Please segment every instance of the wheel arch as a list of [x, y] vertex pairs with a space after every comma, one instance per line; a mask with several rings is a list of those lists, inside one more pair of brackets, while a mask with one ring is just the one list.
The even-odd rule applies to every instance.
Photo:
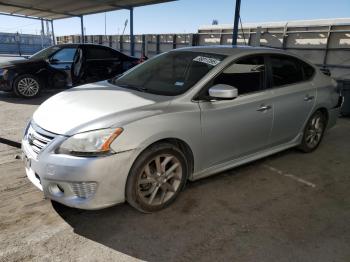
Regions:
[[309, 114], [302, 125], [297, 137], [299, 136], [300, 139], [298, 139], [301, 144], [301, 139], [302, 137], [307, 124], [310, 119], [317, 111], [321, 111], [326, 117], [326, 126], [328, 126], [329, 114], [327, 107], [325, 105], [321, 105], [321, 104], [316, 107], [313, 108], [309, 113]]
[[138, 153], [135, 159], [135, 160], [145, 151], [151, 147], [162, 143], [168, 143], [173, 145], [179, 148], [185, 156], [188, 161], [188, 175], [187, 179], [191, 178], [192, 175], [194, 171], [194, 156], [193, 151], [189, 145], [188, 143], [181, 139], [173, 137], [166, 137], [168, 138], [164, 138], [154, 141], [149, 144], [139, 152]]
[[323, 113], [325, 115], [326, 119], [326, 126], [328, 123], [329, 117], [329, 113], [327, 108], [324, 106], [318, 106], [320, 107], [316, 107], [312, 114], [311, 113], [310, 118], [315, 112], [319, 111]]
[[[180, 139], [170, 137], [168, 138], [164, 138], [153, 142], [146, 147], [139, 151], [136, 157], [133, 162], [128, 174], [125, 185], [125, 199], [129, 204], [137, 209], [142, 212], [147, 213], [153, 212], [161, 209], [167, 206], [173, 202], [178, 194], [183, 190], [185, 186], [187, 181], [191, 175], [190, 171], [193, 167], [193, 160], [192, 151], [189, 146], [186, 142]], [[149, 206], [140, 200], [137, 194], [134, 186], [139, 172], [135, 173], [134, 167], [140, 168], [140, 161], [137, 165], [137, 161], [141, 156], [141, 161], [145, 161], [148, 155], [142, 156], [143, 153], [147, 153], [148, 149], [152, 154], [157, 153], [157, 149], [163, 150], [168, 148], [172, 148], [178, 155], [180, 150], [184, 155], [184, 158], [189, 160], [186, 175], [181, 177], [181, 184], [176, 188], [175, 195], [172, 195], [170, 200], [166, 200], [169, 202], [164, 202], [157, 206]], [[163, 144], [163, 147], [159, 146]], [[175, 145], [176, 149], [173, 147]], [[157, 186], [160, 187], [160, 184]]]
[[[306, 123], [303, 129], [303, 132], [300, 143], [298, 146], [298, 149], [305, 153], [309, 153], [315, 150], [319, 145], [322, 140], [325, 131], [326, 131], [328, 124], [329, 117], [329, 113], [326, 107], [320, 106], [313, 110]], [[322, 132], [320, 137], [318, 139], [317, 144], [313, 145], [310, 146], [306, 140], [305, 136], [306, 134], [306, 127], [307, 129], [309, 123], [311, 123], [312, 126], [312, 122], [310, 122], [316, 113], [320, 113], [319, 112], [324, 116], [325, 120], [325, 125]]]

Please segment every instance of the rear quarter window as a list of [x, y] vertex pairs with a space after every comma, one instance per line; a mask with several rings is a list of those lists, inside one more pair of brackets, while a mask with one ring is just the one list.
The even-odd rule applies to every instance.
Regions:
[[315, 70], [312, 66], [305, 62], [297, 58], [291, 56], [283, 55], [272, 55], [270, 58], [272, 78], [273, 87], [277, 87], [287, 85], [296, 84], [300, 82], [307, 81], [311, 80], [315, 74]]
[[270, 58], [272, 78], [273, 87], [277, 87], [294, 84], [304, 81], [304, 76], [303, 69], [301, 65], [301, 61], [293, 57], [284, 55], [272, 55]]

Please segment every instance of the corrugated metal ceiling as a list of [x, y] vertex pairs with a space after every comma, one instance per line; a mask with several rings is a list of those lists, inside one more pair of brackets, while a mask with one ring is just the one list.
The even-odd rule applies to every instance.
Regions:
[[2, 1], [0, 0], [0, 13], [35, 18], [41, 18], [51, 20], [66, 18], [97, 13], [125, 9], [129, 9], [132, 7], [136, 7], [161, 3], [175, 1], [177, 0], [104, 0], [54, 0], [56, 1], [48, 0], [10, 0]]

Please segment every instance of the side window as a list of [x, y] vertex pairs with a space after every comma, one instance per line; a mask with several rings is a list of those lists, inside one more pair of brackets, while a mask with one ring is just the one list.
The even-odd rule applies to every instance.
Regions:
[[57, 62], [73, 62], [73, 60], [76, 50], [76, 48], [64, 48], [55, 53], [51, 59], [54, 59], [56, 63]]
[[233, 86], [238, 89], [238, 94], [241, 95], [245, 94], [259, 91], [264, 89], [265, 77], [265, 68], [264, 57], [260, 55], [261, 56], [250, 56], [239, 60], [224, 70], [220, 75], [216, 77], [213, 84], [225, 84]]
[[99, 47], [87, 47], [87, 52], [86, 50], [87, 55], [86, 58], [89, 59], [105, 59], [116, 58], [116, 54], [111, 50], [107, 48]]
[[304, 80], [303, 72], [301, 64], [302, 61], [292, 57], [280, 55], [271, 56], [270, 60], [271, 64], [272, 76], [272, 83], [273, 87], [277, 87], [287, 85], [294, 84], [300, 82]]

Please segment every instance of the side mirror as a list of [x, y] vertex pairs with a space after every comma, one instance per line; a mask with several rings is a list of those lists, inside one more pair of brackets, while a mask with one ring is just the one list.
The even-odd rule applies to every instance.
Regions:
[[51, 59], [47, 59], [47, 62], [53, 64], [55, 64], [59, 62], [59, 60], [54, 58], [49, 58]]
[[215, 85], [209, 89], [209, 93], [210, 97], [218, 99], [227, 100], [233, 99], [237, 97], [238, 96], [238, 92], [237, 88], [234, 87], [229, 85], [223, 84], [218, 84], [216, 85]]

